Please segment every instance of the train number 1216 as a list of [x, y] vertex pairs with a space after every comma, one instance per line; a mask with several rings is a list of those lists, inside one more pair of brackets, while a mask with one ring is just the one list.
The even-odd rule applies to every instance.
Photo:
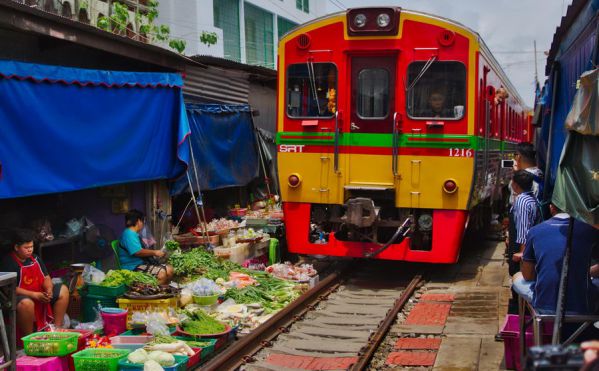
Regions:
[[464, 157], [471, 158], [473, 155], [473, 151], [472, 149], [458, 148], [449, 148], [449, 157]]

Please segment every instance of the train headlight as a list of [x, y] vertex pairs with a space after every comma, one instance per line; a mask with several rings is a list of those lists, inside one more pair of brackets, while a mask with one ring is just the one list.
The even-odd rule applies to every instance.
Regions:
[[429, 214], [423, 214], [419, 216], [418, 221], [418, 226], [420, 231], [428, 231], [432, 230], [433, 219], [431, 215]]
[[296, 173], [292, 173], [294, 174], [289, 175], [288, 180], [288, 185], [293, 188], [297, 188], [301, 183], [302, 180], [300, 175]]
[[367, 18], [365, 14], [361, 13], [358, 13], [354, 18], [353, 22], [355, 26], [359, 28], [363, 28], [365, 26], [367, 22]]
[[454, 179], [449, 179], [445, 181], [443, 185], [443, 189], [446, 193], [451, 194], [456, 192], [458, 188], [458, 186]]
[[379, 27], [383, 28], [387, 27], [390, 23], [391, 19], [389, 15], [386, 13], [382, 13], [378, 15], [377, 19], [377, 23]]

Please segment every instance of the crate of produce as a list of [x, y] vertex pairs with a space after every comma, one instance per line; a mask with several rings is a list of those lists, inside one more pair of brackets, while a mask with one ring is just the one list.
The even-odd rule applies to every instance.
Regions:
[[88, 348], [72, 355], [76, 371], [118, 371], [118, 363], [121, 358], [125, 358], [130, 352], [129, 350], [121, 349], [91, 348]]
[[[185, 356], [178, 355], [174, 355], [175, 360], [175, 364], [172, 366], [162, 366], [165, 371], [184, 371], [187, 369], [187, 365], [189, 357]], [[119, 360], [118, 364], [119, 370], [142, 371], [144, 370], [144, 364], [139, 364], [131, 363], [126, 357]]]
[[43, 358], [27, 356], [23, 356], [16, 359], [16, 371], [69, 371], [68, 365], [68, 361], [65, 362], [66, 359], [62, 359], [58, 357], [45, 357]]
[[64, 356], [77, 351], [78, 347], [79, 333], [61, 332], [36, 332], [22, 338], [25, 353], [30, 356]]
[[93, 333], [91, 330], [75, 329], [60, 329], [56, 331], [59, 332], [75, 333], [79, 335], [78, 342], [78, 350], [81, 350], [85, 348], [87, 340], [92, 337]]
[[178, 300], [177, 296], [172, 298], [158, 299], [147, 300], [149, 299], [133, 299], [119, 298], [115, 301], [118, 303], [118, 307], [124, 309], [128, 310], [127, 326], [129, 330], [131, 327], [131, 318], [134, 312], [143, 312], [147, 311], [154, 312], [154, 311], [159, 312], [163, 311], [167, 312], [171, 308], [176, 309], [178, 306]]
[[88, 294], [81, 297], [82, 309], [82, 322], [91, 322], [95, 321], [98, 315], [98, 306], [105, 307], [116, 307], [116, 297], [90, 295]]
[[196, 335], [185, 332], [182, 328], [178, 326], [176, 335], [184, 337], [198, 341], [202, 341], [211, 339], [215, 341], [214, 348], [212, 348], [216, 351], [220, 349], [226, 345], [230, 341], [234, 339], [236, 334], [237, 328], [232, 328], [228, 325], [225, 325], [225, 331], [217, 334]]
[[[151, 335], [146, 332], [146, 331], [145, 327], [141, 328], [132, 328], [120, 334], [122, 336], [140, 336]], [[176, 331], [176, 325], [170, 325], [168, 326], [169, 334], [173, 335]]]
[[88, 295], [100, 296], [109, 297], [116, 297], [121, 296], [127, 291], [127, 287], [123, 284], [116, 286], [112, 287], [108, 286], [100, 286], [102, 285], [88, 283], [85, 289]]
[[174, 336], [175, 339], [184, 341], [189, 346], [193, 349], [201, 349], [201, 359], [204, 359], [213, 353], [215, 349], [215, 345], [217, 341], [216, 339], [197, 339], [192, 337], [184, 336]]

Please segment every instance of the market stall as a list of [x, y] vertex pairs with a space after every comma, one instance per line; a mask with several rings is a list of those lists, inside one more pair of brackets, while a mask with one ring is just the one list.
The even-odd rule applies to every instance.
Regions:
[[90, 266], [85, 269], [78, 289], [83, 297], [82, 319], [71, 329], [48, 329], [54, 331], [33, 333], [23, 339], [26, 356], [17, 360], [20, 365], [46, 363], [58, 370], [74, 369], [79, 371], [104, 369], [115, 370], [181, 370], [190, 369], [204, 362], [238, 336], [243, 336], [262, 324], [308, 289], [317, 273], [310, 265], [273, 264], [261, 270], [248, 269], [222, 256], [218, 257], [205, 246], [187, 248], [170, 239], [165, 245], [168, 255], [167, 262], [173, 266], [176, 276], [169, 286], [158, 286], [155, 277], [143, 273], [124, 270], [111, 270], [106, 274]]

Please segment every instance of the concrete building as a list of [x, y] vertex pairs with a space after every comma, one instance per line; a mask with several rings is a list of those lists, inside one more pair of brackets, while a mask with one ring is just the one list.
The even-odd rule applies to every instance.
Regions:
[[180, 38], [186, 41], [185, 54], [189, 56], [198, 55], [208, 55], [232, 60], [238, 62], [275, 69], [276, 59], [276, 47], [281, 36], [297, 25], [319, 17], [326, 13], [326, 1], [313, 0], [164, 0], [159, 3], [159, 15], [157, 23], [169, 25], [172, 37]]

